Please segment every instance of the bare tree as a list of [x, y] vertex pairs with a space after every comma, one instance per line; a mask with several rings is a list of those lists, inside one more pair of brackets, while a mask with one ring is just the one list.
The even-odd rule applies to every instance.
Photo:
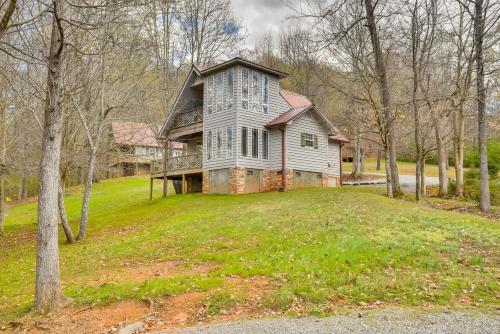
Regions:
[[61, 107], [63, 54], [65, 44], [63, 22], [64, 0], [53, 0], [52, 5], [52, 30], [49, 47], [47, 69], [47, 87], [42, 146], [43, 147], [40, 164], [40, 189], [38, 201], [37, 251], [36, 266], [35, 296], [34, 307], [37, 312], [47, 313], [64, 305], [65, 299], [62, 292], [60, 279], [58, 245], [58, 197], [60, 184], [59, 168], [53, 166], [59, 166], [60, 159], [63, 112]]

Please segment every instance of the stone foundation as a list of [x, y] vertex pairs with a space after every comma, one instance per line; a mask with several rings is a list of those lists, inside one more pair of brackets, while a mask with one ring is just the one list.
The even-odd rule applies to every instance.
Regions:
[[[282, 179], [281, 170], [263, 170], [263, 191], [272, 191], [279, 190], [282, 186]], [[285, 172], [285, 189], [294, 189], [293, 184], [293, 170], [287, 169]]]
[[326, 173], [322, 173], [322, 187], [328, 187], [329, 177]]
[[245, 191], [245, 175], [246, 169], [243, 167], [234, 167], [229, 169], [229, 193], [232, 194], [243, 194]]
[[202, 175], [202, 193], [204, 194], [208, 194], [209, 192], [209, 174], [208, 170], [203, 170]]

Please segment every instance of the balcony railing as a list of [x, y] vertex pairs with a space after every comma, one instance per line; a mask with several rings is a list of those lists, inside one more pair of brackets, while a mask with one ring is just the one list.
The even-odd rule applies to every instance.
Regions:
[[[168, 158], [167, 167], [167, 171], [168, 173], [202, 168], [202, 153], [195, 153], [197, 154], [183, 155], [184, 156], [170, 157]], [[163, 174], [163, 160], [153, 160], [152, 174]]]
[[189, 111], [181, 112], [175, 116], [173, 123], [172, 128], [177, 128], [189, 125], [200, 122], [202, 122], [203, 118], [203, 109], [202, 107], [198, 107]]

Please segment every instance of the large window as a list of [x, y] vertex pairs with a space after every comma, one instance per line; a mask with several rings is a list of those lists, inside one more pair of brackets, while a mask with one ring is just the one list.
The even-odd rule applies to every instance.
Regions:
[[217, 104], [217, 108], [216, 112], [222, 112], [223, 106], [223, 101], [224, 81], [224, 77], [223, 73], [219, 73], [217, 76], [217, 99], [216, 97]]
[[258, 112], [260, 111], [261, 101], [261, 90], [259, 89], [260, 79], [260, 73], [255, 71], [252, 71], [252, 111]]
[[258, 144], [259, 146], [258, 139], [258, 130], [256, 129], [252, 129], [252, 157], [254, 158], [258, 158]]
[[232, 68], [227, 71], [227, 77], [226, 82], [227, 90], [226, 88], [227, 93], [226, 110], [230, 109], [233, 107], [234, 95], [234, 72]]
[[212, 131], [208, 131], [207, 134], [206, 143], [207, 141], [207, 160], [211, 160], [212, 158]]
[[241, 155], [244, 157], [248, 156], [248, 128], [244, 127], [242, 127], [241, 132]]
[[211, 114], [213, 110], [213, 94], [212, 96], [213, 88], [213, 77], [209, 77], [207, 81], [207, 108], [208, 114]]
[[262, 158], [267, 160], [268, 158], [269, 160], [269, 133], [267, 130], [263, 130], [262, 133]]
[[301, 132], [301, 146], [304, 147], [314, 147], [316, 150], [318, 147], [318, 139], [317, 135], [311, 133], [307, 133], [303, 132], [302, 134]]
[[242, 69], [242, 109], [247, 110], [248, 110], [249, 104], [249, 100], [248, 102], [249, 96], [249, 82], [248, 84], [249, 79], [249, 75], [248, 70], [244, 69]]
[[218, 129], [217, 132], [216, 142], [217, 146], [217, 157], [220, 158], [222, 157], [223, 141], [223, 136], [222, 129]]
[[263, 90], [263, 101], [262, 108], [263, 106], [263, 111], [266, 115], [269, 111], [269, 81], [267, 76], [265, 75], [261, 78], [263, 78], [262, 82]]
[[230, 127], [229, 126], [226, 130], [226, 142], [227, 156], [230, 157], [232, 156], [233, 152], [233, 129]]

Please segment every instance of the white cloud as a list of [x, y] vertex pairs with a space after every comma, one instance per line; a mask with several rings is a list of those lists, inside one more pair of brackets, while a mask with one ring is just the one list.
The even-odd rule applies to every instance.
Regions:
[[[286, 5], [291, 1], [283, 0], [232, 0], [233, 11], [237, 17], [241, 18], [243, 24], [246, 28], [248, 35], [246, 42], [246, 47], [250, 49], [254, 48], [256, 43], [267, 33], [270, 32], [273, 36], [277, 36], [280, 31], [286, 30], [289, 24], [288, 17], [294, 14], [293, 10]], [[292, 1], [297, 3], [297, 0]]]

